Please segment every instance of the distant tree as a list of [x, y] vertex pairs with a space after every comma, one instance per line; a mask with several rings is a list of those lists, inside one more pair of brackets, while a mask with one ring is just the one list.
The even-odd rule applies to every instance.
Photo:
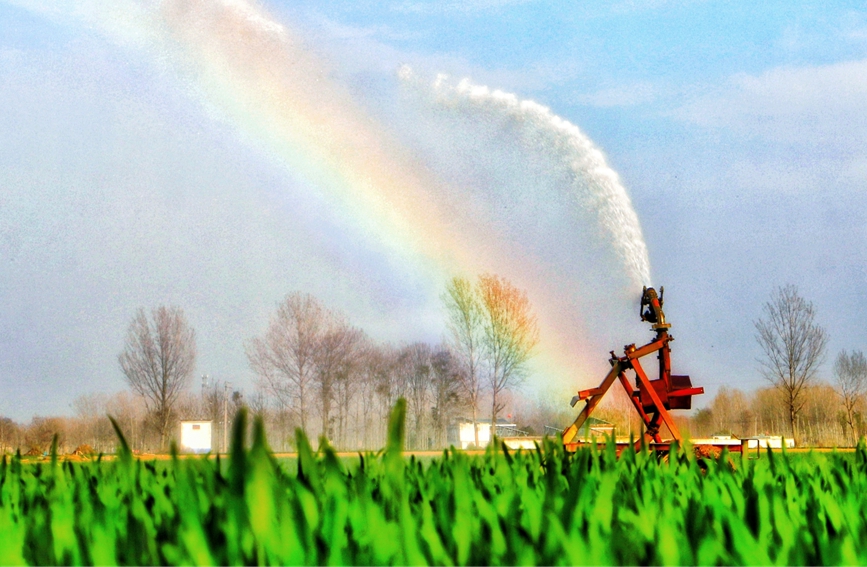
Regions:
[[293, 419], [282, 403], [278, 398], [272, 397], [262, 389], [258, 388], [245, 399], [251, 415], [256, 418], [261, 418], [265, 426], [267, 438], [272, 449], [279, 452], [290, 450], [294, 447], [294, 431], [291, 426]]
[[378, 421], [377, 428], [377, 435], [380, 444], [387, 442], [388, 422], [391, 410], [400, 398], [405, 398], [408, 387], [406, 380], [406, 373], [401, 371], [400, 350], [392, 345], [385, 345], [380, 348], [375, 373], [376, 386], [375, 390], [379, 408], [377, 412]]
[[407, 418], [412, 420], [408, 433], [408, 446], [412, 449], [418, 449], [427, 448], [425, 428], [432, 376], [431, 359], [431, 349], [428, 344], [419, 342], [405, 346], [400, 351], [400, 368], [406, 384]]
[[711, 434], [726, 434], [741, 437], [748, 435], [754, 426], [749, 403], [746, 396], [741, 390], [724, 385], [719, 388], [712, 402], [710, 408], [713, 417], [712, 421], [713, 427]]
[[333, 314], [327, 332], [323, 335], [320, 347], [317, 351], [317, 406], [322, 422], [322, 433], [339, 446], [345, 446], [349, 425], [349, 410], [360, 382], [357, 378], [365, 349], [368, 343], [366, 335], [359, 329], [352, 326], [339, 315]]
[[388, 389], [384, 384], [383, 374], [387, 374], [388, 356], [384, 347], [371, 343], [365, 349], [359, 362], [356, 413], [356, 422], [360, 429], [357, 439], [358, 449], [371, 449], [381, 444], [380, 432], [381, 420], [379, 414], [382, 408], [387, 406], [380, 401]]
[[104, 393], [89, 393], [77, 397], [72, 404], [76, 417], [75, 445], [86, 444], [96, 451], [105, 452], [113, 446], [115, 434], [109, 421], [106, 416], [106, 405], [109, 399], [108, 395]]
[[308, 294], [294, 293], [289, 295], [279, 304], [275, 315], [270, 322], [264, 337], [252, 339], [247, 345], [246, 350], [249, 364], [258, 377], [260, 387], [277, 397], [294, 416], [303, 429], [307, 430], [310, 411], [317, 375], [317, 352], [321, 345], [326, 330], [328, 314], [316, 298]]
[[195, 331], [190, 327], [181, 308], [160, 306], [152, 311], [150, 321], [143, 309], [139, 309], [129, 326], [125, 346], [118, 359], [123, 372], [132, 390], [144, 399], [151, 418], [158, 432], [160, 448], [164, 450], [173, 419], [173, 408], [181, 392], [186, 388], [195, 369], [196, 353]]
[[857, 410], [867, 392], [867, 359], [861, 351], [854, 351], [849, 355], [844, 349], [838, 355], [835, 361], [834, 372], [837, 383], [837, 392], [842, 399], [846, 423], [851, 433], [851, 440], [853, 444], [859, 439], [858, 425], [858, 417]]
[[491, 428], [494, 433], [498, 414], [505, 406], [500, 399], [502, 392], [520, 385], [525, 376], [525, 367], [539, 341], [537, 321], [532, 312], [527, 294], [503, 278], [495, 275], [487, 274], [480, 276], [478, 286], [482, 309], [483, 342], [492, 403]]
[[68, 419], [59, 417], [43, 417], [37, 416], [33, 418], [24, 431], [24, 440], [26, 445], [31, 449], [43, 453], [50, 449], [54, 436], [58, 435], [58, 450], [61, 454], [66, 452], [67, 435], [70, 423]]
[[561, 403], [563, 399], [568, 397], [569, 391], [552, 384], [544, 384], [532, 394], [521, 396], [515, 402], [516, 409], [521, 415], [524, 424], [540, 435], [552, 435], [558, 437], [564, 428], [575, 419], [569, 405]]
[[804, 405], [806, 388], [815, 380], [818, 368], [823, 359], [828, 336], [825, 330], [815, 322], [815, 311], [813, 305], [800, 296], [795, 286], [788, 285], [777, 290], [763, 308], [764, 316], [755, 322], [756, 339], [764, 353], [764, 357], [759, 359], [763, 376], [782, 392], [791, 432], [794, 438], [798, 439], [797, 418]]
[[269, 404], [268, 398], [260, 391], [256, 391], [249, 397], [248, 404], [249, 409], [253, 417], [261, 417], [267, 424], [269, 415], [273, 411]]
[[445, 346], [440, 346], [431, 357], [431, 394], [432, 398], [431, 417], [434, 439], [437, 447], [444, 447], [447, 443], [447, 428], [449, 423], [463, 403], [461, 383], [462, 379], [461, 370], [455, 358]]
[[326, 436], [331, 442], [341, 443], [345, 432], [347, 408], [342, 402], [347, 403], [355, 389], [354, 375], [361, 360], [366, 337], [360, 330], [352, 326], [339, 314], [329, 313], [324, 332], [321, 336], [315, 354], [315, 362], [314, 387], [316, 406], [321, 422], [321, 434]]
[[471, 411], [474, 430], [475, 446], [479, 447], [478, 415], [482, 392], [481, 366], [484, 346], [483, 313], [482, 303], [477, 291], [468, 279], [456, 277], [450, 281], [442, 298], [446, 311], [450, 347], [464, 368], [459, 374], [462, 388]]
[[714, 418], [713, 411], [708, 408], [700, 408], [691, 419], [691, 432], [693, 437], [708, 437], [712, 435], [714, 431]]
[[8, 452], [19, 446], [20, 428], [12, 419], [5, 417], [0, 417], [0, 456], [4, 455]]
[[[809, 388], [803, 410], [799, 416], [798, 421], [800, 431], [805, 443], [815, 446], [842, 446], [849, 442], [848, 428], [845, 421], [845, 416], [840, 413], [841, 406], [837, 391], [833, 385], [823, 381], [818, 381]], [[856, 414], [856, 423], [860, 416]]]
[[[123, 432], [130, 447], [135, 450], [143, 451], [148, 447], [145, 424], [148, 412], [146, 401], [143, 397], [133, 395], [127, 391], [122, 391], [113, 395], [106, 401], [105, 408], [106, 413], [115, 419]], [[116, 443], [113, 428], [109, 442]]]
[[773, 386], [757, 388], [753, 393], [751, 404], [751, 412], [755, 416], [757, 433], [772, 434], [779, 434], [784, 433], [789, 422], [785, 406], [785, 396], [783, 391]]

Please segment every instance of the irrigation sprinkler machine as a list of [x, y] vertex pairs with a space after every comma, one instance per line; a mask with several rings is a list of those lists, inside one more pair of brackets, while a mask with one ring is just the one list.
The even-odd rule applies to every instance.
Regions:
[[[625, 345], [623, 356], [617, 356], [614, 351], [610, 351], [611, 370], [598, 387], [580, 391], [571, 400], [572, 407], [584, 400], [585, 405], [573, 424], [563, 431], [562, 436], [565, 448], [570, 451], [596, 443], [595, 439], [579, 439], [579, 433], [590, 415], [615, 382], [619, 381], [644, 424], [644, 433], [634, 442], [616, 442], [617, 454], [628, 448], [639, 449], [643, 444], [655, 451], [667, 454], [674, 442], [681, 443], [683, 439], [672, 417], [671, 410], [690, 410], [692, 396], [705, 393], [703, 387], [693, 387], [689, 375], [672, 375], [670, 342], [674, 340], [669, 333], [672, 324], [666, 322], [663, 306], [664, 288], [660, 287], [658, 295], [655, 289], [644, 287], [639, 310], [640, 320], [649, 322], [656, 338], [640, 348], [633, 344]], [[716, 456], [726, 447], [733, 452], [744, 452], [741, 440], [694, 440], [695, 453], [700, 456]], [[639, 360], [654, 353], [658, 356], [658, 378], [651, 380]], [[664, 423], [672, 437], [664, 439], [660, 432]], [[630, 370], [634, 375], [634, 384], [627, 374]]]

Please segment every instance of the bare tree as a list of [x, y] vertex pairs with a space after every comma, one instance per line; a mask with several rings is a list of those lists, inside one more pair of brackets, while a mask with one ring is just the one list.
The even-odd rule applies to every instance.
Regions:
[[20, 427], [14, 421], [9, 418], [4, 417], [0, 417], [0, 457], [20, 445]]
[[366, 449], [381, 446], [383, 441], [382, 435], [382, 425], [380, 415], [383, 405], [383, 392], [384, 388], [382, 376], [386, 373], [388, 358], [385, 345], [375, 344], [367, 350], [360, 366], [360, 377], [361, 381], [360, 400], [361, 421], [364, 430], [360, 445]]
[[307, 429], [311, 401], [317, 373], [316, 358], [325, 329], [327, 312], [314, 297], [308, 294], [292, 293], [280, 304], [263, 338], [255, 338], [247, 344], [246, 351], [250, 366], [258, 376], [260, 387], [276, 396], [296, 417], [302, 428]]
[[714, 418], [712, 410], [708, 408], [701, 408], [692, 416], [690, 424], [690, 433], [692, 438], [701, 437], [708, 437], [714, 433], [714, 426], [713, 424]]
[[150, 322], [143, 309], [139, 309], [129, 327], [125, 346], [118, 358], [124, 374], [133, 391], [144, 399], [159, 434], [160, 448], [164, 448], [173, 419], [173, 407], [179, 395], [187, 386], [195, 368], [196, 352], [195, 332], [188, 324], [181, 308], [160, 306], [152, 311]]
[[532, 313], [527, 293], [518, 289], [505, 279], [495, 275], [486, 274], [479, 277], [478, 288], [483, 310], [484, 349], [492, 402], [491, 433], [495, 432], [498, 414], [506, 405], [500, 401], [501, 393], [521, 384], [525, 375], [525, 366], [539, 341], [536, 317]]
[[783, 392], [772, 386], [755, 389], [752, 395], [751, 412], [754, 417], [754, 431], [758, 434], [778, 434], [784, 431], [789, 420], [785, 410], [785, 397]]
[[559, 387], [549, 384], [545, 384], [533, 392], [518, 398], [515, 403], [517, 413], [522, 415], [522, 429], [527, 428], [537, 435], [559, 434], [566, 426], [574, 420], [570, 405], [559, 402], [568, 396], [568, 392]]
[[272, 449], [276, 451], [281, 451], [285, 450], [285, 437], [288, 432], [284, 432], [280, 426], [279, 417], [267, 395], [261, 389], [257, 389], [252, 394], [247, 397], [247, 406], [252, 417], [261, 419], [265, 425], [267, 438]]
[[446, 309], [450, 346], [464, 368], [458, 375], [468, 403], [471, 410], [475, 441], [475, 446], [479, 447], [478, 415], [482, 392], [481, 367], [484, 340], [482, 303], [477, 292], [468, 279], [456, 277], [450, 281], [442, 298]]
[[[841, 446], [848, 442], [848, 434], [845, 419], [833, 419], [837, 417], [844, 417], [839, 414], [840, 402], [837, 391], [831, 384], [821, 381], [809, 388], [805, 406], [798, 418], [799, 430], [805, 439], [805, 443], [814, 446]], [[856, 414], [855, 418], [857, 422], [859, 416]]]
[[62, 454], [67, 452], [68, 439], [67, 439], [70, 422], [69, 418], [55, 417], [48, 417], [34, 416], [24, 432], [24, 441], [31, 451], [42, 453], [46, 452], [51, 448], [54, 436], [57, 435], [58, 439], [58, 452]]
[[361, 431], [358, 437], [358, 448], [369, 449], [373, 448], [375, 443], [379, 443], [379, 438], [374, 435], [374, 429], [379, 423], [376, 414], [379, 387], [380, 383], [379, 377], [385, 364], [385, 356], [381, 347], [370, 342], [364, 350], [358, 369], [358, 385], [355, 423], [360, 427]]
[[271, 410], [267, 398], [262, 391], [256, 391], [248, 397], [247, 407], [253, 417], [262, 417], [263, 421], [267, 421], [268, 414], [269, 414]]
[[431, 357], [431, 389], [433, 405], [431, 409], [431, 422], [433, 430], [434, 441], [437, 447], [445, 447], [447, 443], [447, 429], [450, 419], [454, 418], [457, 410], [463, 403], [461, 388], [461, 370], [451, 352], [442, 345]]
[[812, 304], [801, 297], [794, 285], [788, 285], [777, 290], [763, 307], [764, 317], [755, 322], [756, 338], [766, 357], [759, 359], [764, 377], [783, 393], [790, 429], [794, 439], [798, 439], [797, 418], [805, 403], [805, 389], [815, 380], [818, 367], [823, 360], [825, 348], [828, 338], [826, 331], [815, 322], [815, 311]]
[[377, 436], [380, 444], [385, 443], [387, 439], [388, 423], [390, 413], [398, 399], [405, 398], [407, 390], [406, 377], [400, 370], [400, 351], [391, 345], [386, 345], [380, 348], [380, 354], [376, 363], [375, 378], [377, 385], [375, 390], [379, 402]]
[[750, 402], [744, 392], [738, 389], [723, 385], [718, 390], [709, 407], [711, 418], [711, 434], [724, 434], [742, 437], [750, 434], [755, 429], [755, 424]]
[[858, 417], [857, 410], [867, 392], [867, 359], [861, 351], [853, 351], [850, 355], [844, 350], [837, 355], [834, 366], [834, 372], [837, 382], [837, 392], [842, 399], [846, 423], [851, 433], [851, 440], [853, 444], [858, 440]]
[[336, 419], [337, 427], [336, 436], [339, 446], [346, 447], [351, 429], [358, 426], [350, 423], [351, 411], [355, 397], [361, 386], [361, 374], [360, 369], [370, 342], [365, 334], [359, 329], [346, 325], [338, 327], [336, 331], [342, 340], [338, 341], [338, 356], [332, 357], [336, 363], [332, 368], [334, 379], [334, 394], [336, 405]]
[[104, 393], [91, 393], [79, 396], [73, 401], [72, 406], [75, 412], [78, 423], [78, 434], [76, 438], [76, 444], [89, 444], [95, 451], [104, 452], [113, 447], [115, 434], [109, 421], [106, 416], [106, 407], [110, 396]]
[[[134, 450], [143, 451], [146, 446], [146, 438], [144, 434], [144, 425], [147, 414], [147, 407], [144, 399], [140, 397], [131, 395], [128, 391], [122, 391], [108, 398], [105, 407], [106, 413], [114, 418], [120, 426], [129, 445]], [[112, 431], [112, 441], [116, 442]]]
[[[364, 334], [359, 330], [351, 326], [341, 316], [330, 314], [326, 332], [321, 337], [316, 353], [315, 387], [318, 413], [321, 419], [321, 434], [326, 436], [329, 440], [341, 442], [344, 431], [346, 414], [345, 410], [354, 385], [351, 381], [361, 357], [361, 347], [364, 341]], [[335, 431], [335, 420], [337, 427]]]
[[431, 382], [431, 350], [429, 345], [424, 343], [414, 343], [401, 349], [400, 356], [400, 368], [405, 377], [407, 388], [406, 394], [408, 415], [412, 420], [412, 425], [408, 437], [408, 448], [417, 449], [427, 448], [427, 443], [423, 440], [426, 436], [424, 433]]

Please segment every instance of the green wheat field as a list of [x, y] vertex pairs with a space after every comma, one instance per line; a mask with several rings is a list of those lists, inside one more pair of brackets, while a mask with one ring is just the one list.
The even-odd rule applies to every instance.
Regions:
[[298, 432], [298, 461], [277, 461], [269, 451], [261, 423], [254, 422], [251, 447], [244, 445], [245, 414], [237, 418], [230, 459], [184, 458], [156, 461], [135, 460], [125, 443], [115, 460], [29, 463], [18, 457], [2, 460], [0, 476], [0, 564], [234, 565], [239, 564], [384, 565], [773, 564], [784, 565], [867, 564], [867, 501], [867, 450], [862, 442], [854, 454], [819, 454], [794, 457], [769, 452], [756, 460], [723, 457], [700, 465], [686, 449], [661, 462], [648, 452], [626, 453], [618, 460], [612, 448], [568, 454], [553, 441], [533, 451], [510, 452], [501, 447], [473, 457], [456, 450], [425, 462], [403, 455], [405, 404], [399, 402], [391, 416], [389, 445], [381, 452], [342, 460], [328, 446], [314, 453], [304, 435]]

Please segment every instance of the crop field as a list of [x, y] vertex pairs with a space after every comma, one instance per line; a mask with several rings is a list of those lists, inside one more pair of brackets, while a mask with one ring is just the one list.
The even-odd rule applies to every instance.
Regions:
[[327, 447], [315, 453], [300, 433], [298, 463], [281, 463], [268, 451], [261, 424], [254, 424], [252, 446], [244, 448], [243, 415], [239, 415], [229, 460], [200, 458], [147, 461], [135, 459], [126, 447], [112, 461], [25, 463], [19, 458], [3, 459], [0, 471], [0, 564], [438, 564], [867, 564], [867, 559], [867, 486], [867, 451], [862, 444], [854, 454], [819, 454], [792, 459], [782, 454], [765, 454], [758, 460], [723, 459], [700, 464], [685, 450], [662, 462], [649, 453], [626, 453], [618, 460], [611, 450], [567, 454], [553, 442], [534, 451], [514, 453], [500, 449], [476, 456], [451, 451], [425, 462], [402, 455], [404, 404], [398, 404], [391, 419], [389, 445], [380, 453], [361, 456], [350, 466]]

